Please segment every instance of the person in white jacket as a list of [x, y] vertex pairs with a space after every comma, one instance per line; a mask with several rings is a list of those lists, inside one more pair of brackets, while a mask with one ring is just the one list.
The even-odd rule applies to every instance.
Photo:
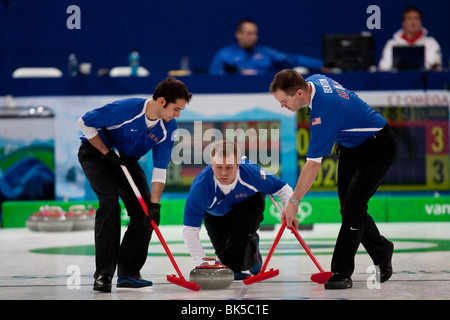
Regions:
[[377, 68], [381, 71], [391, 71], [393, 68], [393, 46], [425, 46], [425, 54], [424, 69], [429, 70], [438, 71], [442, 70], [442, 57], [440, 45], [434, 38], [428, 35], [428, 30], [423, 27], [421, 13], [416, 7], [408, 7], [403, 11], [402, 18], [402, 29], [395, 32], [392, 39], [388, 40], [383, 50], [381, 59]]

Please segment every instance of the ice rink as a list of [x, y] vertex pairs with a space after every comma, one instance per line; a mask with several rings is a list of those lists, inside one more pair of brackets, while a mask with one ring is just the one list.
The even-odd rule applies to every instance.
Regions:
[[[279, 269], [280, 273], [277, 277], [249, 285], [236, 280], [228, 289], [192, 291], [168, 282], [166, 275], [177, 274], [155, 234], [149, 248], [149, 255], [142, 272], [143, 278], [153, 281], [153, 287], [145, 289], [117, 289], [115, 285], [117, 278], [113, 278], [113, 289], [111, 293], [93, 292], [94, 254], [93, 231], [49, 232], [34, 232], [27, 229], [0, 229], [0, 300], [184, 300], [188, 301], [219, 300], [265, 301], [284, 300], [448, 300], [450, 296], [450, 223], [378, 223], [380, 231], [395, 244], [393, 263], [394, 274], [390, 280], [382, 284], [376, 283], [371, 260], [361, 247], [356, 257], [356, 268], [353, 277], [353, 288], [345, 290], [325, 290], [322, 285], [310, 281], [310, 276], [319, 271], [292, 233], [286, 230], [267, 268]], [[324, 269], [328, 272], [339, 224], [315, 224], [312, 230], [305, 230], [300, 233]], [[195, 267], [184, 245], [180, 226], [161, 226], [161, 231], [184, 276], [188, 281], [190, 271]], [[272, 231], [259, 231], [261, 254], [265, 259], [280, 226], [276, 226]], [[205, 232], [202, 228], [202, 241], [207, 253], [213, 255], [213, 251]]]

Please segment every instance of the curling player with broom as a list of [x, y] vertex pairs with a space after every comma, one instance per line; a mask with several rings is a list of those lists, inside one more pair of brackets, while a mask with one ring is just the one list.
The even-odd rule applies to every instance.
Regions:
[[[138, 288], [152, 286], [152, 282], [141, 278], [140, 271], [147, 259], [149, 242], [153, 231], [152, 222], [159, 225], [160, 213], [160, 199], [165, 185], [166, 173], [174, 142], [172, 134], [177, 128], [176, 120], [192, 96], [182, 82], [173, 78], [169, 78], [160, 82], [155, 89], [152, 99], [131, 98], [119, 100], [88, 112], [77, 121], [83, 133], [80, 138], [82, 142], [78, 154], [79, 162], [99, 201], [95, 222], [95, 256], [96, 266], [93, 290], [104, 292], [111, 292], [111, 282], [117, 266], [118, 279], [116, 287]], [[146, 154], [152, 150], [154, 168], [152, 173], [151, 192], [144, 171], [138, 162], [139, 158]], [[120, 196], [130, 217], [130, 221], [121, 243]], [[126, 168], [137, 186], [148, 209], [148, 215], [144, 211], [122, 168]]]
[[203, 221], [220, 263], [231, 269], [234, 273], [235, 280], [243, 280], [251, 275], [242, 271], [248, 271], [254, 275], [260, 272], [262, 265], [262, 261], [259, 249], [259, 238], [257, 231], [262, 220], [265, 207], [265, 194], [275, 194], [285, 206], [292, 194], [292, 188], [285, 182], [276, 176], [265, 171], [261, 167], [245, 158], [241, 158], [241, 152], [239, 147], [234, 141], [222, 140], [214, 144], [211, 149], [211, 164], [206, 167], [197, 175], [192, 184], [186, 203], [184, 215], [183, 232], [185, 243], [196, 265], [199, 266], [208, 264], [199, 236]]
[[281, 106], [295, 112], [304, 106], [308, 108], [310, 120], [310, 139], [307, 154], [307, 160], [301, 171], [293, 196], [283, 210], [282, 217], [286, 219], [287, 227], [297, 227], [298, 221], [296, 217], [299, 204], [314, 182], [321, 166], [322, 158], [330, 153], [335, 143], [339, 145], [338, 192], [341, 209], [342, 223], [333, 255], [331, 266], [332, 275], [324, 285], [325, 289], [346, 289], [352, 287], [352, 275], [355, 265], [355, 256], [360, 243], [364, 246], [379, 271], [380, 282], [386, 282], [392, 275], [392, 267], [393, 243], [381, 235], [374, 221], [368, 212], [368, 203], [393, 163], [397, 148], [396, 136], [383, 117], [354, 93], [345, 88], [332, 79], [323, 75], [313, 75], [305, 79], [295, 70], [285, 69], [276, 74], [270, 86], [270, 91]]

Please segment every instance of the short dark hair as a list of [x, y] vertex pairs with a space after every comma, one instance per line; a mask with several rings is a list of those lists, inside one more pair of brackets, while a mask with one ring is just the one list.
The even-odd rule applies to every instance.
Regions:
[[256, 22], [250, 19], [243, 19], [239, 21], [236, 26], [236, 31], [238, 31], [238, 32], [242, 31], [243, 26], [245, 23], [249, 23], [257, 25]]
[[270, 86], [270, 92], [273, 93], [280, 90], [286, 93], [287, 95], [292, 96], [296, 93], [298, 89], [306, 90], [308, 88], [308, 84], [301, 74], [296, 71], [292, 69], [284, 69], [276, 74]]
[[188, 90], [186, 86], [183, 82], [172, 77], [169, 77], [159, 83], [155, 89], [153, 95], [153, 100], [163, 97], [166, 101], [166, 107], [170, 103], [176, 103], [176, 99], [184, 99], [188, 104], [193, 96]]
[[417, 7], [413, 6], [409, 6], [405, 8], [402, 13], [402, 22], [404, 19], [406, 14], [410, 12], [417, 12], [419, 14], [420, 18], [421, 19], [422, 19], [422, 15], [420, 10]]

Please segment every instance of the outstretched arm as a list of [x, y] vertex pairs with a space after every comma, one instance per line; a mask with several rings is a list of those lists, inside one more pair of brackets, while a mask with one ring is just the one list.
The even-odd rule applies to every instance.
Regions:
[[[296, 186], [292, 196], [293, 199], [297, 199], [301, 201], [306, 194], [310, 189], [314, 182], [321, 166], [321, 163], [310, 160], [308, 160], [302, 169]], [[291, 202], [288, 202], [287, 206], [285, 206], [282, 215], [282, 221], [285, 217], [287, 225], [285, 225], [289, 228], [293, 226], [298, 229], [298, 219], [296, 218], [298, 211], [298, 206]]]

